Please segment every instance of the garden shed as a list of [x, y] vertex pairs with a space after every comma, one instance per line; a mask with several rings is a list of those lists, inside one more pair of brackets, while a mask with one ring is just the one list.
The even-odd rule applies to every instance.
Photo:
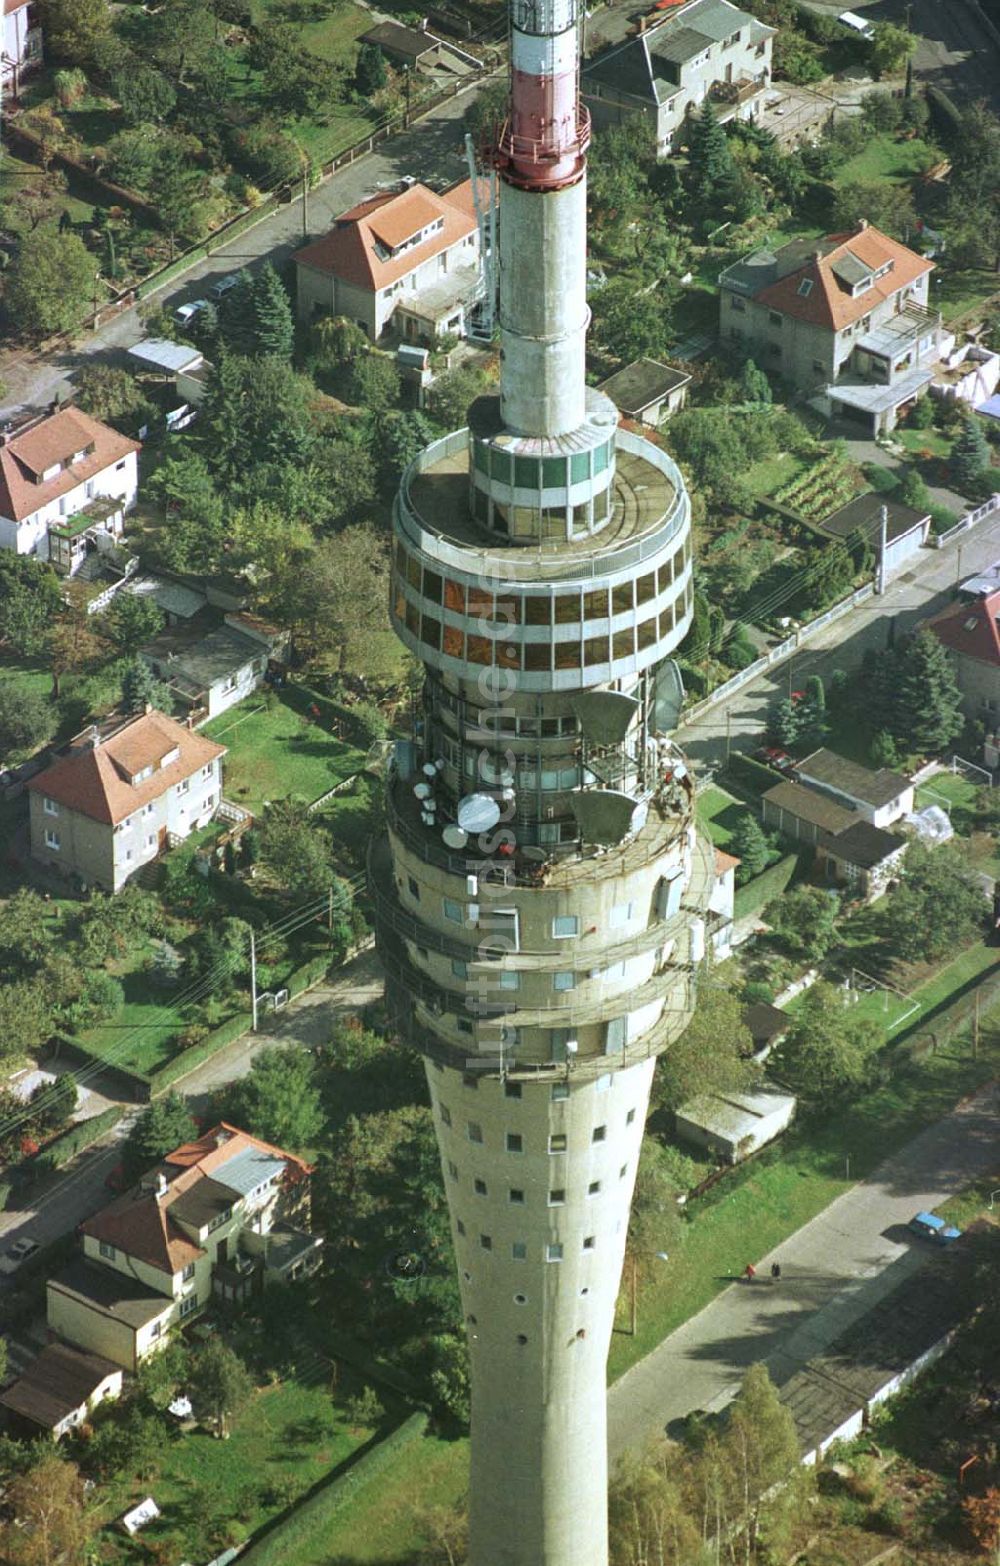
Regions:
[[675, 1124], [678, 1135], [707, 1149], [729, 1163], [737, 1163], [781, 1134], [791, 1122], [797, 1102], [794, 1095], [772, 1088], [763, 1088], [754, 1091], [725, 1093], [707, 1093], [687, 1102], [676, 1111]]

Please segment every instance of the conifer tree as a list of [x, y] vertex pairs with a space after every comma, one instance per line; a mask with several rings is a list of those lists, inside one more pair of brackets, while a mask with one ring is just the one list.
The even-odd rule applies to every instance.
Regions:
[[363, 43], [358, 54], [355, 77], [355, 87], [362, 98], [371, 98], [375, 93], [386, 85], [387, 73], [383, 54], [381, 49], [377, 44]]
[[958, 735], [963, 726], [960, 691], [945, 648], [930, 629], [916, 633], [897, 655], [894, 685], [895, 691], [891, 731], [908, 750], [927, 755], [939, 753]]
[[294, 344], [294, 323], [289, 296], [272, 264], [267, 261], [258, 273], [252, 285], [252, 304], [254, 353], [290, 359]]
[[691, 128], [689, 136], [689, 163], [688, 176], [690, 193], [707, 216], [722, 183], [731, 175], [732, 164], [725, 131], [717, 120], [711, 100], [706, 97], [700, 111], [691, 115]]
[[148, 705], [170, 716], [173, 708], [173, 699], [169, 688], [157, 679], [150, 668], [142, 659], [134, 658], [126, 664], [122, 677], [121, 692], [121, 706], [126, 713], [142, 713]]
[[766, 869], [771, 856], [770, 843], [756, 817], [748, 811], [741, 815], [733, 831], [730, 846], [733, 854], [741, 860], [736, 873], [738, 884], [743, 885]]
[[951, 463], [955, 479], [960, 487], [974, 485], [980, 480], [990, 464], [989, 448], [981, 427], [974, 415], [966, 415], [953, 445]]
[[240, 273], [239, 282], [224, 295], [219, 311], [219, 326], [226, 345], [232, 353], [248, 356], [255, 352], [256, 342], [256, 320], [254, 283], [249, 273], [245, 270]]

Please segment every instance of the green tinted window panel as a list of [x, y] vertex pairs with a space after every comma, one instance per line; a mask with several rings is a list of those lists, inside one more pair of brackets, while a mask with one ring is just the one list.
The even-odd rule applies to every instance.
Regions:
[[495, 479], [508, 485], [512, 483], [512, 472], [513, 464], [511, 455], [493, 449], [491, 453], [491, 476]]
[[573, 454], [570, 460], [570, 470], [571, 482], [576, 483], [585, 481], [590, 477], [589, 458], [589, 453]]
[[514, 481], [516, 487], [537, 489], [539, 484], [539, 463], [536, 458], [520, 456], [515, 456], [514, 461]]
[[490, 470], [490, 456], [489, 449], [479, 442], [474, 442], [473, 448], [474, 464], [477, 470], [487, 475]]
[[593, 470], [595, 474], [602, 472], [607, 468], [608, 464], [609, 454], [607, 444], [594, 449], [593, 455]]
[[567, 466], [566, 459], [559, 457], [543, 457], [542, 462], [542, 488], [566, 487], [567, 479]]

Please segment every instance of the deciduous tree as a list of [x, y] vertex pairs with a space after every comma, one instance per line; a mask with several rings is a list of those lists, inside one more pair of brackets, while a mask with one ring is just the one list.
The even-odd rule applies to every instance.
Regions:
[[377, 44], [362, 43], [357, 59], [355, 73], [355, 86], [358, 93], [363, 99], [370, 99], [385, 86], [388, 79], [384, 57], [381, 49]]
[[917, 37], [907, 29], [887, 21], [882, 22], [876, 21], [873, 25], [869, 59], [874, 76], [880, 79], [900, 72], [917, 45]]
[[917, 841], [910, 845], [902, 870], [902, 885], [885, 900], [879, 912], [879, 922], [885, 939], [896, 954], [908, 961], [931, 960], [962, 948], [983, 928], [988, 907], [980, 880], [967, 866], [960, 851], [952, 843], [931, 847]]
[[253, 1382], [243, 1362], [224, 1340], [217, 1336], [209, 1339], [195, 1355], [192, 1364], [192, 1402], [198, 1417], [214, 1421], [219, 1437], [228, 1439], [230, 1422], [249, 1401], [253, 1394]]
[[742, 1019], [742, 1005], [733, 993], [716, 985], [703, 984], [699, 989], [695, 1014], [684, 1033], [659, 1059], [653, 1090], [656, 1106], [675, 1110], [688, 1099], [702, 1092], [730, 1092], [745, 1087], [758, 1071], [752, 1059], [753, 1038]]
[[164, 628], [165, 616], [152, 595], [135, 593], [126, 590], [117, 594], [101, 619], [101, 629], [119, 652], [126, 656], [134, 655], [144, 643], [151, 640]]
[[122, 1145], [122, 1158], [126, 1179], [131, 1182], [177, 1147], [193, 1139], [197, 1132], [195, 1122], [184, 1100], [172, 1089], [153, 1101], [140, 1117]]
[[170, 80], [161, 72], [136, 60], [132, 60], [126, 69], [116, 72], [112, 80], [112, 87], [127, 122], [134, 126], [160, 123], [169, 116], [176, 103], [176, 92]]
[[43, 335], [69, 331], [76, 327], [93, 307], [97, 290], [98, 262], [76, 234], [38, 229], [25, 236], [4, 278], [2, 300], [10, 324], [17, 330], [33, 335]]
[[832, 943], [839, 907], [839, 899], [835, 894], [818, 887], [800, 886], [768, 905], [764, 915], [775, 937], [787, 951], [810, 962], [820, 962]]
[[57, 724], [58, 714], [52, 704], [48, 702], [35, 685], [23, 679], [14, 677], [0, 682], [0, 755], [8, 762], [15, 762], [30, 754], [53, 735]]
[[42, 0], [41, 11], [47, 57], [56, 62], [86, 66], [92, 59], [97, 48], [110, 31], [111, 14], [105, 0]]
[[871, 1080], [883, 1035], [879, 1023], [856, 1015], [844, 993], [830, 984], [822, 982], [813, 986], [805, 995], [784, 1039], [774, 1052], [774, 1060], [781, 1077], [796, 1091], [820, 1103], [831, 1095], [863, 1087]]
[[359, 654], [364, 636], [384, 625], [387, 584], [387, 567], [384, 541], [370, 524], [358, 524], [320, 541], [310, 559], [310, 568], [305, 578], [287, 582], [280, 597], [283, 620], [300, 629], [318, 649], [336, 652], [340, 670], [348, 670]]
[[255, 1056], [249, 1074], [236, 1086], [232, 1115], [240, 1126], [274, 1144], [299, 1153], [316, 1146], [324, 1130], [325, 1120], [315, 1064], [312, 1056], [297, 1046], [269, 1047]]
[[96, 1524], [86, 1509], [83, 1484], [77, 1464], [66, 1461], [54, 1454], [42, 1456], [27, 1472], [9, 1481], [6, 1498], [8, 1515], [13, 1519], [0, 1530], [3, 1558], [13, 1566], [81, 1566]]

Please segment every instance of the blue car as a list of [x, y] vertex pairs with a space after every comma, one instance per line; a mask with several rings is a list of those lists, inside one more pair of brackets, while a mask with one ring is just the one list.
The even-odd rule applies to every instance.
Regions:
[[941, 1245], [948, 1245], [960, 1237], [961, 1230], [947, 1224], [942, 1218], [932, 1213], [921, 1211], [910, 1220], [909, 1227], [913, 1233]]

